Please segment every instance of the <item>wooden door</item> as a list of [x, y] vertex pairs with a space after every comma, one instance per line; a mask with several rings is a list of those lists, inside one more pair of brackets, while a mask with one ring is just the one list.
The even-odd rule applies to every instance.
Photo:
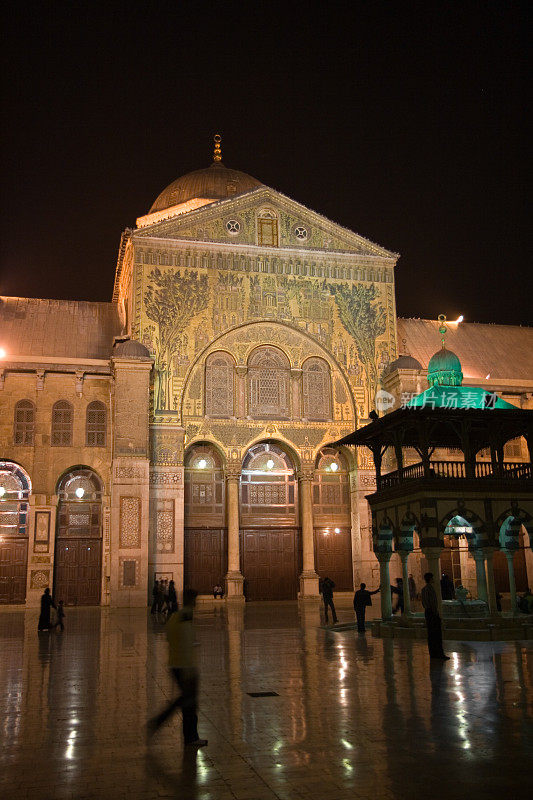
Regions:
[[70, 539], [62, 538], [56, 540], [54, 586], [54, 598], [56, 602], [63, 600], [66, 605], [99, 605], [101, 589], [101, 539], [72, 538]]
[[15, 539], [0, 542], [0, 604], [13, 604], [24, 603], [26, 598], [27, 562], [27, 539]]
[[249, 529], [241, 531], [241, 548], [242, 570], [245, 581], [246, 600], [292, 600], [297, 598], [298, 588], [299, 556], [299, 529], [290, 528], [273, 530], [263, 529]]
[[193, 589], [202, 594], [212, 594], [213, 587], [217, 584], [224, 586], [224, 580], [227, 570], [227, 558], [226, 533], [225, 529], [185, 528], [184, 535], [184, 586]]
[[334, 581], [338, 591], [353, 591], [353, 583], [351, 541], [351, 531], [349, 527], [337, 528], [337, 534], [334, 528], [315, 528], [315, 556], [316, 570], [321, 578], [328, 576]]

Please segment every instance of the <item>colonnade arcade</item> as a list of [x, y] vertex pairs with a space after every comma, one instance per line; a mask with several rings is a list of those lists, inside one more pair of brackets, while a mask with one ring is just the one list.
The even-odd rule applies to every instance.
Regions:
[[9, 461], [0, 461], [0, 603], [24, 603], [28, 598], [34, 601], [46, 586], [50, 587], [56, 600], [62, 599], [67, 605], [97, 605], [101, 602], [105, 577], [103, 573], [103, 538], [104, 488], [102, 480], [94, 470], [84, 465], [72, 466], [57, 478], [54, 495], [48, 497], [32, 494], [32, 481], [27, 471], [19, 464]]
[[256, 443], [247, 450], [241, 464], [227, 464], [221, 451], [211, 442], [199, 442], [191, 445], [185, 453], [184, 585], [209, 594], [215, 584], [225, 582], [228, 598], [245, 596], [250, 600], [294, 599], [298, 596], [316, 596], [318, 592], [318, 576], [330, 575], [339, 589], [351, 590], [353, 585], [352, 570], [350, 481], [348, 456], [339, 449], [326, 448], [319, 453], [314, 464], [302, 465], [297, 454], [283, 442], [269, 440]]
[[[425, 540], [423, 526], [413, 513], [407, 512], [398, 527], [386, 514], [381, 517], [378, 527], [373, 530], [373, 545], [380, 567], [381, 599], [383, 620], [392, 617], [389, 564], [394, 554], [398, 554], [402, 565], [404, 612], [411, 615], [411, 601], [408, 579], [411, 567], [410, 560], [414, 553], [421, 553], [425, 561], [422, 570], [431, 572], [438, 578], [445, 570], [450, 577], [455, 577], [455, 587], [463, 586], [471, 595], [484, 603], [489, 614], [494, 615], [498, 614], [497, 591], [495, 578], [494, 559], [499, 555], [505, 559], [508, 572], [508, 581], [512, 612], [516, 609], [517, 594], [515, 568], [517, 564], [525, 567], [525, 550], [533, 546], [533, 517], [526, 511], [514, 505], [502, 513], [496, 522], [497, 538], [495, 543], [489, 541], [487, 524], [474, 512], [462, 505], [447, 512], [439, 524], [439, 540], [437, 544], [433, 538]], [[460, 560], [457, 572], [450, 575], [450, 568], [444, 559], [448, 548], [446, 538], [457, 541]], [[440, 608], [442, 604], [440, 580], [435, 580], [434, 584]], [[473, 580], [469, 573], [472, 562], [474, 570]]]

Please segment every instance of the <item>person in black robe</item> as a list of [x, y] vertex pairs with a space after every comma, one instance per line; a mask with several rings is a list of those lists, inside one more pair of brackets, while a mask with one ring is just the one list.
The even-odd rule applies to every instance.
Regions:
[[440, 581], [441, 585], [441, 596], [443, 600], [451, 600], [455, 599], [455, 592], [454, 585], [447, 573], [443, 573]]
[[50, 590], [47, 586], [41, 598], [41, 610], [38, 623], [38, 631], [45, 631], [51, 629], [51, 621], [50, 616], [52, 606], [55, 610], [56, 606], [50, 594]]
[[177, 593], [176, 592], [174, 580], [170, 580], [168, 588], [168, 616], [178, 611]]
[[357, 626], [358, 632], [363, 633], [365, 632], [365, 621], [366, 607], [367, 607], [372, 605], [371, 595], [373, 595], [380, 591], [380, 587], [373, 591], [366, 590], [366, 584], [361, 582], [359, 590], [355, 592], [353, 603], [357, 621]]

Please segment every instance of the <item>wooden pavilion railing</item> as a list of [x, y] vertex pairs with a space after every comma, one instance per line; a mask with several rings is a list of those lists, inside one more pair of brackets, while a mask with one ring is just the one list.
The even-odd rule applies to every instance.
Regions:
[[[517, 463], [505, 462], [501, 465], [493, 466], [492, 462], [476, 462], [475, 467], [475, 478], [479, 479], [526, 480], [531, 480], [533, 476], [532, 464], [528, 462], [521, 462]], [[463, 461], [430, 461], [428, 479], [467, 479], [465, 465]], [[403, 468], [403, 481], [419, 480], [425, 478], [423, 462], [419, 462]], [[400, 483], [400, 471], [396, 470], [381, 476], [380, 489], [393, 487]]]

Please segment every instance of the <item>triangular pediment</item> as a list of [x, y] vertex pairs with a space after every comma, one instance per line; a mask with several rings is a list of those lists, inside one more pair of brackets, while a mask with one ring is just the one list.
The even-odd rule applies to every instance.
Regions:
[[258, 218], [268, 217], [269, 211], [276, 221], [277, 249], [288, 249], [353, 253], [366, 256], [374, 256], [396, 260], [398, 255], [331, 221], [327, 218], [269, 187], [262, 186], [246, 193], [206, 204], [196, 209], [180, 213], [180, 208], [176, 209], [175, 215], [137, 229], [133, 235], [135, 239], [165, 239], [188, 240], [198, 242], [213, 242], [245, 246], [261, 246], [265, 244], [258, 237]]

